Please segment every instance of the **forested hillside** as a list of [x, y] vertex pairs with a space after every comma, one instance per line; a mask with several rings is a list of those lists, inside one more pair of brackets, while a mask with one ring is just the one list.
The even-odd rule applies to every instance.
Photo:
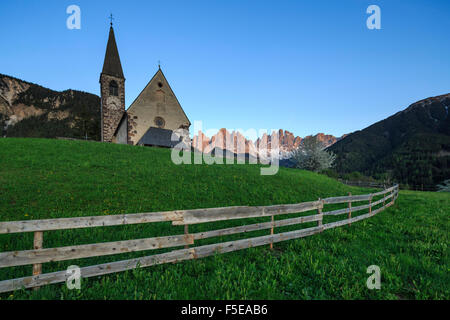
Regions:
[[60, 92], [51, 90], [47, 88], [8, 76], [0, 74], [0, 130], [1, 136], [12, 137], [39, 137], [52, 138], [56, 137], [85, 138], [92, 140], [100, 140], [100, 99], [97, 95], [74, 90], [67, 90]]
[[386, 119], [376, 123], [365, 129], [351, 134], [328, 148], [337, 155], [336, 170], [340, 173], [347, 173], [356, 171], [379, 178], [390, 178], [417, 189], [424, 188], [429, 189], [441, 182], [450, 178], [450, 119], [449, 114], [450, 94], [447, 94], [422, 100], [413, 104], [406, 109]]

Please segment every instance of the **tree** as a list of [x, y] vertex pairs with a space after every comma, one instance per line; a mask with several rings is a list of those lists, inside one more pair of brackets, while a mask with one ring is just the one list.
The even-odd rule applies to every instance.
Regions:
[[301, 145], [294, 151], [293, 151], [291, 159], [294, 163], [297, 168], [318, 172], [329, 168], [332, 166], [336, 158], [335, 154], [331, 152], [325, 150], [325, 145], [316, 138], [318, 137], [309, 137], [304, 139]]

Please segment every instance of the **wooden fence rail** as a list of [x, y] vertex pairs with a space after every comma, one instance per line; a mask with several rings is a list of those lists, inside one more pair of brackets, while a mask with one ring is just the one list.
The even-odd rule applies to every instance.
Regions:
[[[81, 268], [81, 276], [85, 278], [129, 270], [134, 268], [205, 257], [218, 253], [224, 253], [268, 244], [272, 248], [274, 243], [303, 237], [322, 232], [328, 229], [342, 226], [368, 218], [394, 204], [400, 188], [396, 185], [382, 191], [369, 194], [326, 198], [315, 201], [294, 204], [250, 207], [246, 206], [200, 209], [118, 215], [20, 221], [0, 222], [0, 234], [34, 232], [35, 236], [33, 250], [0, 252], [0, 268], [28, 265], [33, 265], [33, 276], [0, 281], [0, 292], [6, 292], [24, 288], [34, 288], [44, 285], [65, 282], [70, 275], [64, 271], [42, 274], [42, 263], [69, 260], [172, 247], [185, 247], [165, 253], [85, 267]], [[53, 248], [43, 248], [43, 232], [48, 231], [159, 222], [171, 221], [173, 225], [185, 225], [185, 232], [181, 235], [149, 238]], [[211, 222], [258, 217], [271, 217], [271, 221], [196, 233], [189, 233], [188, 225]], [[270, 229], [269, 235], [194, 247], [188, 247], [198, 240], [260, 230]], [[288, 232], [274, 233], [274, 228], [300, 224], [309, 222], [317, 222], [317, 226]], [[274, 216], [312, 211], [316, 210], [317, 214], [278, 220], [274, 220]], [[347, 219], [323, 224], [323, 216], [336, 216], [347, 213]], [[325, 205], [347, 203], [349, 207], [330, 211], [323, 211]], [[369, 201], [368, 205], [352, 206], [352, 202]], [[352, 217], [354, 213], [369, 208], [368, 213]], [[372, 201], [374, 197], [383, 196], [380, 200]], [[371, 209], [381, 204], [379, 208]]]

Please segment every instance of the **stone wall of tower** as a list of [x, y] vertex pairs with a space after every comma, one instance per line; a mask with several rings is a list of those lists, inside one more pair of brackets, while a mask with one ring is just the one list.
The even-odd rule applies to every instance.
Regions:
[[[101, 88], [101, 102], [102, 106], [101, 123], [101, 127], [102, 141], [107, 142], [111, 142], [115, 131], [117, 128], [125, 110], [125, 79], [112, 76], [104, 74], [101, 74], [100, 80]], [[112, 80], [115, 80], [118, 86], [118, 95], [116, 96], [110, 95], [109, 85]]]

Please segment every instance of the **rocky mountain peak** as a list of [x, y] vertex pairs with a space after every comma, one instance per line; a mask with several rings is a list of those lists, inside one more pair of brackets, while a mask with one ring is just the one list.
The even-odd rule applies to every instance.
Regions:
[[[271, 150], [274, 142], [278, 137], [278, 145], [281, 155], [286, 155], [298, 148], [304, 139], [304, 138], [295, 135], [291, 132], [281, 129], [274, 131], [270, 134], [265, 133], [255, 141], [245, 138], [241, 132], [237, 131], [233, 131], [230, 133], [226, 128], [221, 128], [216, 134], [209, 138], [200, 130], [193, 138], [192, 143], [193, 148], [205, 153], [209, 153], [216, 148], [229, 151], [237, 154], [244, 153], [256, 156], [258, 155], [258, 150]], [[320, 133], [316, 135], [307, 137], [316, 137], [327, 147], [333, 144], [340, 139], [331, 135]]]

